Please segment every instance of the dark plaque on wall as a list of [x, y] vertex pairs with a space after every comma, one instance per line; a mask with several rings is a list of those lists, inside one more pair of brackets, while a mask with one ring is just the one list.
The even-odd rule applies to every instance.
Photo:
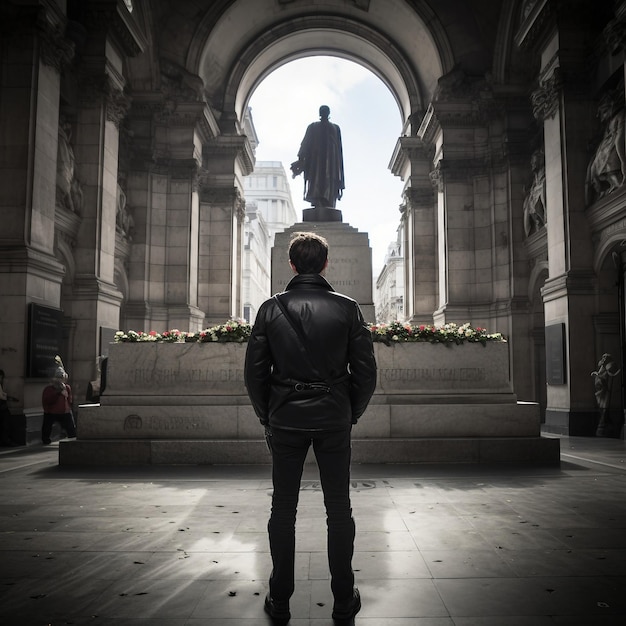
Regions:
[[54, 359], [57, 354], [61, 356], [62, 336], [62, 322], [63, 314], [62, 310], [47, 306], [31, 303], [28, 307], [28, 328], [27, 343], [26, 376], [34, 378], [49, 378], [55, 365]]
[[545, 328], [546, 348], [546, 373], [547, 383], [553, 385], [565, 384], [566, 380], [565, 359], [565, 323], [551, 324]]

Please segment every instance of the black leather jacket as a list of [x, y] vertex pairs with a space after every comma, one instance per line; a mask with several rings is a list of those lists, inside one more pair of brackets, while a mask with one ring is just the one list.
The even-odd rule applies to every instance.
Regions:
[[304, 430], [336, 430], [349, 429], [364, 412], [376, 387], [376, 367], [371, 334], [364, 322], [359, 306], [353, 299], [334, 291], [331, 285], [319, 274], [303, 274], [294, 276], [280, 297], [293, 323], [298, 325], [306, 342], [304, 347], [298, 335], [284, 315], [275, 299], [271, 298], [260, 307], [247, 348], [245, 367], [245, 383], [254, 409], [261, 422], [277, 428]]

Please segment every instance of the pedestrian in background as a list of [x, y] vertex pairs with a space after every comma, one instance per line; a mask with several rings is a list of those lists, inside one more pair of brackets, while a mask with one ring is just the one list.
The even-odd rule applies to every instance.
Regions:
[[54, 422], [59, 422], [68, 437], [72, 438], [76, 437], [76, 429], [72, 409], [72, 391], [70, 385], [67, 383], [68, 375], [63, 366], [61, 359], [57, 356], [55, 360], [57, 364], [52, 378], [50, 382], [44, 389], [42, 395], [43, 420], [42, 429], [42, 442], [46, 445], [51, 443], [51, 433]]

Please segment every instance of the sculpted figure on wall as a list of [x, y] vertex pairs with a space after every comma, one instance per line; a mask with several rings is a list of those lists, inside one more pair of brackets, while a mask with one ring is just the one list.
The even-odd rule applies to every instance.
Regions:
[[523, 203], [524, 213], [524, 225], [525, 233], [527, 237], [533, 232], [537, 231], [546, 224], [546, 194], [545, 161], [544, 152], [541, 147], [533, 153], [531, 159], [531, 166], [533, 174], [533, 180]]
[[601, 99], [598, 111], [603, 127], [603, 136], [588, 166], [586, 185], [586, 202], [590, 204], [611, 193], [623, 185], [626, 171], [625, 118], [623, 89], [613, 92], [609, 92]]
[[64, 207], [75, 213], [80, 214], [82, 210], [83, 200], [82, 188], [75, 175], [75, 156], [71, 141], [72, 132], [70, 123], [62, 117], [59, 122], [58, 135], [57, 166], [56, 189], [56, 205]]
[[595, 395], [600, 417], [596, 433], [597, 436], [609, 436], [614, 429], [611, 421], [610, 410], [610, 406], [612, 379], [620, 373], [621, 369], [618, 367], [611, 354], [604, 353], [598, 363], [598, 369], [590, 374], [594, 379]]
[[121, 235], [129, 241], [132, 241], [132, 239], [134, 228], [134, 220], [127, 204], [127, 198], [125, 193], [120, 184], [118, 182], [117, 187], [116, 227], [116, 230], [121, 233]]

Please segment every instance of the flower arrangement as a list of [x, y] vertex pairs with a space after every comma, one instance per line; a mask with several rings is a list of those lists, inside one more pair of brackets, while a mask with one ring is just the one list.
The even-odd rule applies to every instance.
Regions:
[[144, 342], [151, 342], [162, 341], [161, 335], [155, 331], [151, 331], [147, 333], [143, 331], [136, 331], [130, 330], [126, 332], [122, 331], [116, 331], [114, 338], [114, 342], [118, 343], [125, 342], [129, 343]]
[[154, 331], [116, 331], [114, 338], [114, 343], [156, 342], [177, 343], [184, 342], [188, 343], [221, 342], [246, 342], [251, 334], [251, 325], [242, 320], [230, 320], [225, 323], [195, 333], [191, 332], [184, 332], [177, 329], [168, 330], [161, 333]]
[[390, 345], [394, 343], [411, 342], [419, 342], [442, 343], [448, 346], [455, 344], [459, 345], [465, 342], [480, 343], [484, 345], [488, 342], [505, 342], [504, 337], [499, 333], [488, 333], [486, 329], [479, 327], [474, 328], [468, 323], [461, 325], [450, 323], [441, 326], [425, 325], [413, 326], [407, 323], [395, 321], [390, 323], [376, 324], [370, 325], [370, 330], [374, 341]]
[[244, 321], [230, 320], [224, 324], [218, 325], [199, 332], [198, 334], [198, 341], [202, 343], [209, 342], [245, 342], [249, 339], [252, 329], [251, 325]]
[[[486, 344], [488, 342], [506, 342], [505, 338], [499, 333], [488, 333], [486, 329], [479, 327], [473, 327], [468, 323], [461, 325], [450, 323], [441, 326], [425, 325], [414, 326], [400, 321], [369, 325], [373, 341], [391, 345], [395, 343], [418, 342], [441, 343], [448, 346], [465, 342]], [[117, 343], [147, 342], [190, 343], [231, 342], [243, 343], [249, 339], [252, 329], [251, 325], [243, 320], [232, 319], [223, 324], [217, 325], [195, 333], [174, 329], [160, 333], [153, 331], [117, 331], [113, 340]]]

